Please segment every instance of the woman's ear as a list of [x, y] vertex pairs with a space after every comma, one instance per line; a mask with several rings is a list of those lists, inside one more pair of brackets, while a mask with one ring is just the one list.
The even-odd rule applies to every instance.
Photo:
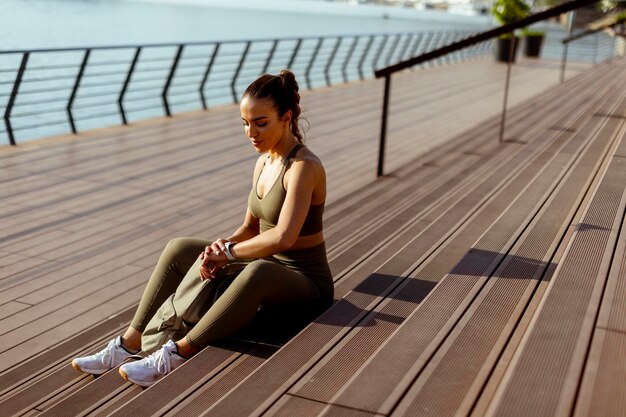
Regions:
[[285, 112], [282, 118], [283, 123], [288, 124], [290, 124], [292, 116], [292, 112], [293, 111], [289, 110]]

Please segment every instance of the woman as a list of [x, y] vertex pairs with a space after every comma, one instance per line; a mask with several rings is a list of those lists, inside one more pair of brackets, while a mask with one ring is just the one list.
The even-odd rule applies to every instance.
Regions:
[[[127, 380], [143, 386], [150, 386], [213, 341], [232, 335], [250, 323], [259, 309], [274, 309], [286, 315], [302, 314], [304, 310], [318, 314], [331, 305], [333, 298], [333, 281], [327, 261], [322, 226], [322, 217], [326, 195], [325, 171], [319, 159], [305, 146], [297, 123], [300, 113], [298, 86], [293, 72], [285, 70], [278, 75], [263, 75], [248, 87], [242, 97], [240, 110], [246, 134], [255, 150], [261, 154], [256, 164], [244, 222], [231, 236], [211, 242], [203, 239], [183, 238], [172, 240], [164, 250], [146, 288], [134, 318], [126, 332], [110, 342], [106, 348], [94, 355], [74, 359], [71, 365], [83, 372], [101, 374], [119, 365], [142, 350], [142, 335], [160, 307], [183, 292], [184, 282], [222, 283], [229, 265], [241, 265], [231, 283], [198, 320], [188, 333], [177, 341], [169, 340], [159, 350], [139, 361], [125, 363], [120, 368], [120, 374]], [[311, 309], [294, 308], [303, 305]]]

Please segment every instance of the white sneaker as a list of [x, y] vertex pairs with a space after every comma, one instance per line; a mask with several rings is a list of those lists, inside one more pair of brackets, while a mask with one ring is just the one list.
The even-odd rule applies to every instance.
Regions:
[[121, 366], [119, 370], [120, 375], [127, 381], [146, 387], [153, 384], [184, 363], [187, 360], [177, 353], [174, 341], [170, 340], [157, 351], [139, 361], [127, 363]]
[[73, 359], [72, 366], [79, 371], [91, 374], [100, 375], [124, 362], [128, 358], [137, 355], [127, 351], [122, 345], [121, 340], [121, 336], [119, 336], [109, 342], [107, 346], [102, 350], [93, 355]]

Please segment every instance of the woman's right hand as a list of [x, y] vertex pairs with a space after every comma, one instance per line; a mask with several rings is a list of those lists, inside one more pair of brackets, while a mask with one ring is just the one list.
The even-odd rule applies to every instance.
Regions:
[[201, 261], [200, 269], [200, 280], [212, 280], [217, 272], [228, 262], [226, 255], [223, 249], [224, 247], [224, 242], [229, 242], [224, 239], [219, 239], [210, 246], [207, 246], [204, 251], [200, 255], [199, 257]]
[[214, 266], [210, 261], [209, 255], [212, 251], [211, 246], [206, 246], [205, 250], [199, 255], [200, 260], [202, 261], [199, 268], [200, 275], [200, 279], [203, 281], [210, 280], [214, 278], [213, 270]]

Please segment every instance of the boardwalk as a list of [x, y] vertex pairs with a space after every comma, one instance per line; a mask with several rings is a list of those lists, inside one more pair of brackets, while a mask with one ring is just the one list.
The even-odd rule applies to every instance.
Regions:
[[[451, 189], [412, 230], [416, 237], [429, 223], [435, 227], [448, 195], [459, 194], [457, 220], [447, 220], [446, 229], [433, 230], [412, 245], [437, 248], [445, 233], [453, 233], [454, 239], [441, 261], [434, 260], [423, 269], [408, 268], [426, 254], [397, 259], [391, 270], [342, 255], [340, 235], [355, 232], [344, 227], [356, 194], [366, 195], [374, 176], [382, 87], [376, 80], [304, 93], [305, 114], [311, 125], [307, 142], [326, 164], [329, 179], [328, 220], [329, 255], [335, 275], [347, 268], [363, 270], [336, 283], [338, 297], [352, 293], [351, 305], [360, 306], [351, 290], [363, 276], [378, 270], [378, 282], [393, 281], [407, 269], [418, 284], [389, 285], [392, 296], [374, 309], [368, 321], [390, 323], [382, 328], [366, 325], [336, 346], [319, 347], [327, 355], [276, 401], [269, 414], [302, 408], [314, 415], [326, 406], [363, 410], [363, 415], [412, 413], [417, 405], [436, 401], [438, 371], [443, 379], [461, 358], [478, 326], [482, 312], [488, 317], [497, 304], [472, 304], [477, 313], [457, 326], [458, 317], [442, 315], [442, 326], [423, 332], [426, 308], [414, 309], [435, 286], [432, 277], [450, 273], [427, 300], [450, 297], [459, 281], [467, 291], [449, 298], [452, 310], [505, 290], [511, 279], [492, 280], [487, 286], [480, 276], [508, 277], [507, 266], [546, 267], [556, 263], [568, 248], [548, 257], [549, 249], [532, 253], [532, 239], [520, 238], [542, 227], [516, 230], [525, 222], [555, 224], [553, 250], [561, 239], [573, 239], [573, 230], [559, 229], [572, 207], [586, 207], [593, 195], [570, 187], [602, 183], [605, 173], [619, 172], [601, 158], [602, 152], [623, 154], [618, 139], [621, 119], [613, 116], [612, 133], [594, 148], [585, 136], [560, 150], [564, 143], [536, 141], [533, 130], [545, 129], [573, 134], [586, 126], [572, 108], [570, 125], [555, 116], [552, 124], [522, 127], [525, 121], [512, 120], [506, 143], [498, 146], [494, 118], [501, 108], [504, 67], [492, 64], [488, 59], [395, 76], [386, 169], [395, 175], [376, 182], [375, 191], [382, 194], [385, 184], [397, 191], [402, 186], [395, 179], [421, 166], [446, 167], [454, 147], [443, 153], [446, 143], [464, 144], [458, 137], [463, 132], [477, 144], [460, 152], [467, 159], [450, 173], [410, 186], [405, 191], [404, 211], [428, 202], [426, 192], [467, 169], [481, 155], [491, 155], [467, 178], [472, 202], [461, 203], [464, 187]], [[79, 138], [59, 138], [0, 151], [2, 178], [0, 261], [0, 371], [5, 372], [1, 400], [11, 403], [21, 390], [7, 379], [27, 360], [46, 351], [118, 313], [130, 311], [137, 302], [160, 250], [171, 237], [188, 235], [213, 238], [230, 232], [241, 220], [250, 183], [250, 172], [255, 158], [241, 132], [236, 107], [229, 107], [82, 134]], [[530, 106], [527, 100], [556, 86], [559, 65], [553, 62], [524, 62], [515, 67], [510, 100], [514, 106]], [[413, 376], [428, 357], [430, 361], [415, 385], [388, 384], [389, 391], [358, 393], [364, 382], [378, 375], [397, 376], [380, 368], [394, 363], [408, 343], [419, 357], [396, 363]], [[92, 379], [74, 377], [71, 388], [55, 388], [63, 394], [16, 405], [13, 412], [54, 413], [56, 403]], [[356, 373], [356, 368], [341, 374], [342, 355], [352, 355], [351, 342], [380, 358]], [[483, 224], [458, 231], [450, 227], [488, 202], [493, 201], [480, 219]], [[478, 414], [488, 411], [512, 416], [505, 406], [496, 407], [484, 395], [479, 402], [461, 406]], [[498, 218], [529, 183], [538, 189], [499, 225]], [[620, 115], [624, 105], [617, 91], [612, 92], [613, 103], [597, 105], [598, 114]], [[588, 147], [596, 153], [577, 172], [566, 158]], [[221, 416], [245, 391], [245, 383], [211, 413]], [[412, 238], [408, 236], [378, 255], [376, 259], [394, 258]], [[495, 399], [514, 395], [499, 388], [497, 377], [482, 388]], [[497, 366], [495, 375], [524, 386], [524, 376]], [[572, 198], [559, 212], [540, 207], [544, 194], [559, 202]], [[607, 76], [605, 95], [624, 72], [613, 69]], [[195, 404], [191, 394], [188, 400], [178, 399], [173, 414]], [[497, 184], [507, 184], [501, 201], [490, 196]], [[524, 357], [512, 348], [501, 353], [510, 360], [523, 361]], [[580, 90], [595, 100], [600, 92], [598, 84]], [[140, 392], [125, 385], [122, 390], [130, 399]], [[571, 77], [587, 68], [583, 65], [570, 65]], [[493, 338], [509, 323], [493, 323]], [[493, 177], [493, 185], [481, 191], [481, 180]], [[527, 336], [527, 343], [541, 345], [541, 336]], [[367, 203], [358, 203], [366, 208], [353, 213], [368, 219]], [[523, 294], [528, 283], [520, 280], [515, 294]], [[394, 207], [395, 215], [386, 220], [409, 219]], [[553, 107], [562, 113], [574, 101]], [[540, 298], [525, 298], [535, 310]], [[523, 339], [523, 324], [511, 338]], [[443, 343], [441, 350], [432, 350], [430, 343]], [[544, 183], [535, 175], [546, 168]], [[539, 293], [546, 291], [547, 280], [540, 283]], [[36, 377], [41, 378], [56, 369], [48, 369]], [[504, 180], [515, 173], [521, 180]], [[464, 256], [468, 246], [478, 249]], [[582, 387], [593, 387], [587, 377]], [[567, 88], [576, 88], [579, 76]], [[554, 165], [545, 164], [557, 154]], [[371, 293], [372, 298], [388, 296]], [[442, 339], [451, 330], [453, 337]]]

